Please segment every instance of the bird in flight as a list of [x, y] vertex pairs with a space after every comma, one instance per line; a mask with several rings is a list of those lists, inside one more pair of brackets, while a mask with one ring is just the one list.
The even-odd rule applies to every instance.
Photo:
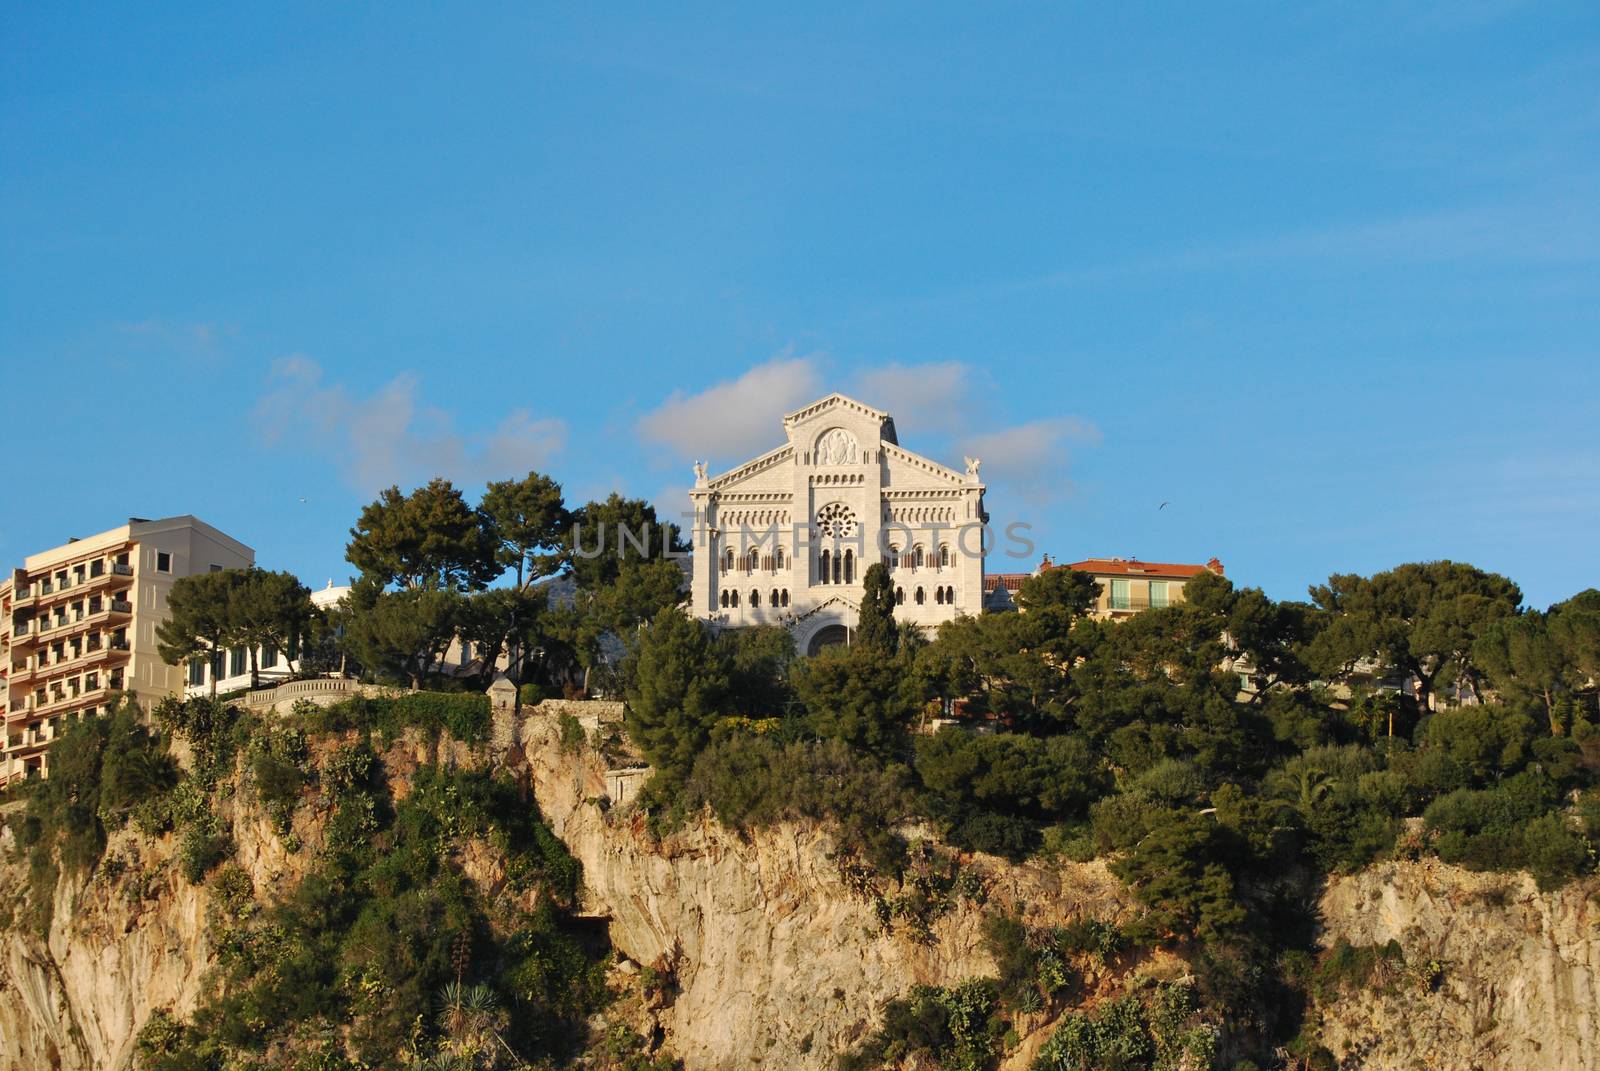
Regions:
[[1167, 501], [1163, 501], [1158, 507], [1158, 512], [1166, 507], [1170, 503]]

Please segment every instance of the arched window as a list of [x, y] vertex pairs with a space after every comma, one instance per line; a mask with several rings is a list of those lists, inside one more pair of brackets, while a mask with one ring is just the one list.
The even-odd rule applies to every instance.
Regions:
[[789, 593], [787, 589], [783, 589], [781, 592], [781, 603], [784, 608], [787, 608], [789, 604]]
[[731, 547], [726, 550], [724, 570], [733, 570], [735, 561], [735, 550]]
[[945, 601], [947, 605], [953, 605], [955, 601], [954, 586], [949, 586], [945, 588], [946, 594]]
[[923, 587], [918, 587], [915, 591], [915, 601], [918, 606], [923, 605], [925, 601], [925, 593]]
[[935, 601], [937, 605], [944, 605], [944, 589], [941, 587], [936, 588], [935, 597]]
[[729, 593], [725, 590], [720, 593], [720, 606], [725, 609], [729, 607]]
[[739, 605], [739, 594], [736, 589], [730, 593], [730, 606], [736, 609]]
[[778, 589], [772, 589], [770, 593], [769, 606], [776, 608], [780, 605]]
[[830, 583], [831, 556], [829, 551], [825, 549], [821, 553], [820, 558], [819, 579], [819, 583], [826, 584]]
[[951, 555], [949, 546], [946, 544], [940, 546], [939, 551], [939, 567], [944, 568], [950, 567], [951, 562]]
[[760, 608], [760, 594], [758, 589], [752, 589], [749, 596], [749, 605], [753, 608]]
[[845, 584], [854, 583], [854, 563], [853, 550], [847, 549], [844, 553], [843, 557], [844, 561], [843, 578]]
[[833, 564], [832, 582], [837, 584], [842, 582], [843, 566], [843, 556], [836, 554], [833, 559]]
[[895, 593], [895, 601], [896, 605], [904, 605], [905, 597], [903, 589], [897, 587]]
[[784, 569], [784, 554], [782, 546], [780, 545], [775, 548], [773, 557], [774, 569], [779, 570]]
[[921, 569], [924, 565], [924, 548], [919, 544], [914, 547], [912, 564], [914, 569]]
[[900, 547], [891, 545], [888, 552], [888, 565], [890, 569], [898, 568], [900, 561]]

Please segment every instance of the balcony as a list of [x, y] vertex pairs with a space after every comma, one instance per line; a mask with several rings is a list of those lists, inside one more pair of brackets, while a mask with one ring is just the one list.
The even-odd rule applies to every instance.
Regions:
[[130, 615], [133, 610], [132, 604], [126, 599], [110, 599], [109, 608], [110, 613], [114, 615]]
[[133, 568], [129, 563], [111, 562], [108, 566], [108, 574], [112, 576], [132, 578], [133, 574]]

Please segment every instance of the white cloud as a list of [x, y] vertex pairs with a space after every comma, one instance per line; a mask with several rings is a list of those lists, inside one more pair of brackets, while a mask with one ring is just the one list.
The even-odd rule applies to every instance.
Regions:
[[796, 357], [780, 356], [752, 368], [735, 379], [721, 382], [697, 394], [673, 393], [663, 404], [640, 418], [636, 427], [642, 439], [674, 450], [684, 463], [701, 458], [736, 463], [780, 444], [783, 415], [827, 393], [816, 355]]
[[968, 436], [961, 443], [963, 454], [983, 461], [982, 474], [987, 485], [998, 485], [1030, 504], [1040, 505], [1070, 494], [1073, 486], [1068, 476], [1073, 447], [1099, 443], [1100, 433], [1093, 424], [1074, 417], [1063, 417], [1038, 420], [987, 433]]
[[254, 416], [259, 433], [268, 444], [303, 443], [330, 450], [344, 480], [356, 490], [367, 494], [391, 484], [411, 484], [442, 474], [462, 484], [519, 476], [532, 469], [543, 469], [566, 445], [567, 427], [560, 419], [536, 419], [527, 409], [512, 410], [490, 433], [470, 435], [456, 431], [453, 412], [418, 402], [420, 380], [414, 373], [401, 373], [367, 398], [356, 397], [341, 384], [325, 384], [322, 366], [305, 356], [295, 355], [274, 362], [268, 391], [259, 399]]
[[[990, 385], [972, 366], [955, 360], [912, 365], [895, 363], [856, 370], [844, 385], [846, 393], [894, 414], [903, 443], [915, 451], [924, 437], [955, 444], [960, 453], [982, 459], [984, 480], [1004, 496], [1039, 506], [1072, 493], [1067, 473], [1076, 447], [1099, 442], [1099, 432], [1091, 423], [1074, 417], [1043, 419], [982, 433], [971, 430], [983, 424], [981, 415], [989, 408]], [[778, 444], [782, 415], [827, 394], [834, 386], [826, 381], [820, 357], [780, 356], [694, 395], [678, 392], [636, 422], [642, 440], [669, 448], [684, 461], [706, 457], [722, 463], [738, 463]], [[687, 495], [676, 488], [664, 489], [656, 501], [670, 504]]]
[[978, 393], [970, 366], [954, 361], [913, 365], [891, 364], [857, 373], [852, 393], [864, 402], [887, 410], [895, 416], [898, 425], [916, 433], [931, 434], [954, 433], [965, 427]]

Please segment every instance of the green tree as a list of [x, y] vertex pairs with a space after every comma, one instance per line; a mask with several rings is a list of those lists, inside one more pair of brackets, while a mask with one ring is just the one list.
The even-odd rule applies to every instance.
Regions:
[[[177, 666], [202, 655], [213, 665], [219, 652], [236, 642], [236, 617], [233, 610], [234, 593], [240, 582], [243, 570], [223, 570], [181, 577], [174, 581], [167, 598], [167, 618], [157, 625], [158, 652], [168, 664]], [[211, 673], [210, 693], [215, 695], [217, 674]]]
[[363, 578], [383, 588], [461, 592], [481, 590], [505, 568], [497, 557], [500, 547], [487, 516], [469, 507], [458, 490], [446, 479], [436, 478], [406, 496], [393, 486], [364, 508], [347, 546], [347, 559], [361, 572]]
[[789, 684], [789, 670], [796, 657], [793, 635], [784, 626], [770, 625], [725, 630], [716, 637], [716, 643], [728, 668], [730, 687], [730, 709], [740, 715], [755, 719], [782, 717], [793, 694]]
[[529, 472], [523, 479], [489, 482], [480, 507], [490, 522], [492, 533], [498, 542], [497, 557], [501, 565], [515, 572], [517, 588], [524, 587], [559, 570], [565, 557], [566, 542], [571, 516], [565, 505], [560, 484], [538, 472]]
[[256, 688], [260, 683], [258, 651], [272, 651], [281, 654], [286, 662], [296, 658], [301, 640], [307, 631], [314, 612], [309, 590], [291, 573], [273, 572], [252, 567], [238, 571], [230, 587], [228, 604], [229, 636], [232, 643], [245, 646], [249, 650], [251, 687]]
[[[565, 559], [566, 535], [572, 519], [565, 505], [560, 484], [546, 476], [530, 471], [523, 479], [490, 482], [479, 507], [487, 518], [490, 530], [498, 543], [497, 561], [515, 573], [515, 589], [522, 593], [538, 580], [557, 572]], [[512, 600], [503, 608], [510, 614], [506, 629], [512, 677], [521, 682], [528, 649], [526, 622], [521, 619], [523, 600]]]
[[640, 635], [631, 657], [626, 724], [631, 737], [664, 780], [678, 786], [688, 776], [696, 757], [709, 741], [712, 725], [724, 712], [728, 691], [727, 673], [707, 627], [674, 608], [663, 609]]
[[511, 664], [520, 668], [525, 652], [537, 649], [543, 636], [544, 613], [547, 603], [547, 593], [536, 589], [505, 587], [474, 593], [463, 597], [456, 621], [456, 638], [471, 645], [481, 665], [479, 687], [486, 689], [498, 673], [498, 663], [503, 652], [511, 652]]
[[924, 698], [921, 683], [909, 659], [903, 656], [887, 658], [869, 646], [855, 645], [828, 647], [816, 656], [796, 662], [792, 676], [795, 692], [806, 710], [809, 725], [820, 736], [835, 738], [886, 761], [897, 756], [906, 730], [922, 706]]
[[1329, 676], [1344, 677], [1362, 658], [1378, 658], [1416, 683], [1419, 706], [1426, 710], [1441, 678], [1471, 684], [1480, 674], [1473, 660], [1474, 644], [1493, 622], [1516, 614], [1523, 598], [1518, 586], [1505, 577], [1449, 560], [1407, 564], [1369, 578], [1348, 574], [1331, 576], [1327, 584], [1311, 588], [1312, 599], [1322, 613], [1319, 630], [1307, 649], [1314, 667]]
[[419, 689], [444, 656], [464, 617], [466, 598], [455, 591], [418, 588], [390, 591], [380, 590], [372, 581], [364, 580], [356, 585], [349, 599], [349, 616], [346, 641], [362, 664], [380, 675], [405, 679], [413, 689]]
[[623, 498], [614, 492], [604, 501], [591, 501], [573, 512], [571, 526], [567, 534], [565, 551], [567, 564], [580, 591], [593, 592], [616, 582], [624, 564], [684, 554], [689, 548], [676, 525], [660, 521], [653, 506], [644, 500]]
[[880, 657], [894, 654], [898, 647], [899, 637], [894, 618], [894, 585], [886, 566], [881, 562], [870, 565], [863, 577], [863, 591], [857, 628], [853, 641], [855, 645], [872, 650]]
[[1492, 684], [1509, 700], [1538, 704], [1554, 736], [1568, 732], [1566, 699], [1593, 688], [1600, 671], [1600, 592], [1588, 591], [1544, 612], [1533, 611], [1493, 621], [1474, 644], [1474, 657]]

